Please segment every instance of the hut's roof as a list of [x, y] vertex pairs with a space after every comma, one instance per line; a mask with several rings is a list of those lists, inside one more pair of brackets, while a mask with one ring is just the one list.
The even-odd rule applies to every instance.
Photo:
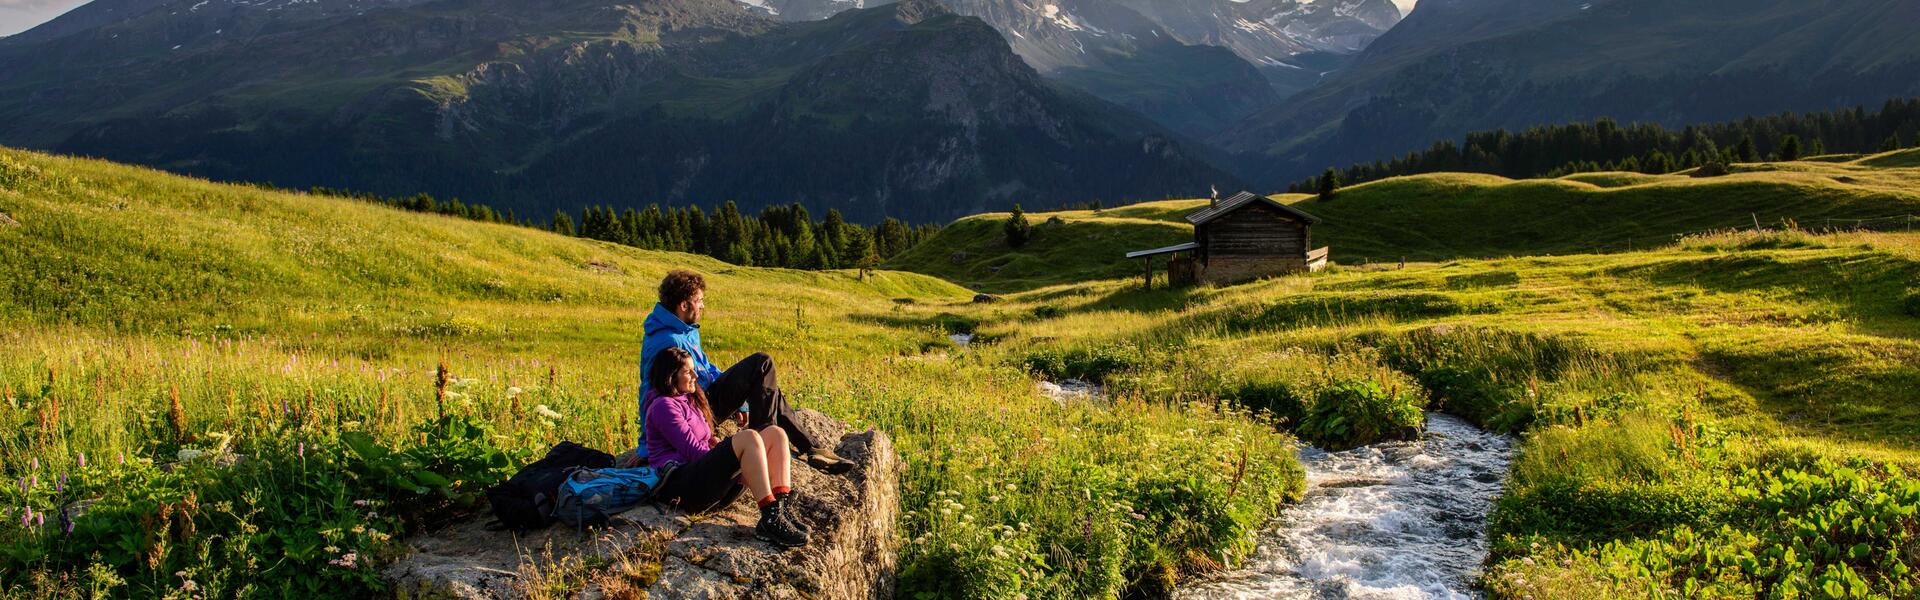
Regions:
[[1182, 244], [1149, 250], [1130, 252], [1126, 254], [1126, 258], [1130, 259], [1135, 258], [1180, 252], [1198, 249], [1200, 245], [1196, 242], [1188, 242]]
[[1256, 201], [1263, 202], [1285, 213], [1311, 223], [1320, 223], [1322, 219], [1267, 197], [1243, 191], [1208, 208], [1187, 215], [1185, 219], [1194, 225], [1199, 225], [1231, 212]]

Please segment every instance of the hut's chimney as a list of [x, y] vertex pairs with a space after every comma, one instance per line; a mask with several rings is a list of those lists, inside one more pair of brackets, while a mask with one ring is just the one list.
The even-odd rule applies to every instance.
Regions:
[[1210, 186], [1211, 195], [1210, 198], [1209, 207], [1213, 208], [1217, 207], [1218, 201], [1218, 193], [1217, 186]]

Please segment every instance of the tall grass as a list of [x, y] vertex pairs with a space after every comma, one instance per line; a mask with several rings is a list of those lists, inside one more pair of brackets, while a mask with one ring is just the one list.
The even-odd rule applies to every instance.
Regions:
[[[722, 364], [760, 350], [776, 355], [783, 384], [797, 404], [892, 433], [903, 456], [902, 594], [932, 597], [1100, 597], [1165, 590], [1178, 577], [1215, 568], [1249, 552], [1253, 532], [1302, 488], [1292, 441], [1256, 417], [1230, 407], [1140, 397], [1107, 407], [1058, 405], [1037, 394], [1027, 373], [986, 349], [960, 351], [945, 341], [945, 330], [967, 325], [970, 291], [928, 277], [899, 273], [809, 272], [731, 267], [702, 257], [645, 251], [344, 201], [214, 184], [104, 163], [0, 150], [0, 209], [21, 225], [0, 228], [0, 382], [0, 571], [0, 594], [11, 596], [242, 596], [365, 597], [385, 590], [376, 569], [401, 551], [400, 538], [480, 514], [479, 491], [561, 439], [615, 451], [634, 444], [635, 358], [657, 280], [668, 268], [693, 268], [709, 277], [707, 349]], [[598, 566], [557, 557], [529, 584], [545, 595], [577, 589]]]

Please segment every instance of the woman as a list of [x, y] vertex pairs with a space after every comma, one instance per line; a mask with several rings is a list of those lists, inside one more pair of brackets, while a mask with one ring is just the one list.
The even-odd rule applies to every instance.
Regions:
[[806, 545], [809, 532], [785, 513], [791, 488], [788, 439], [783, 429], [772, 425], [760, 431], [744, 429], [725, 440], [714, 434], [714, 417], [699, 384], [691, 354], [679, 348], [666, 348], [655, 359], [648, 374], [649, 394], [644, 404], [646, 442], [651, 466], [669, 474], [657, 492], [656, 501], [676, 504], [685, 511], [699, 513], [726, 507], [744, 490], [751, 491], [762, 513], [754, 531], [757, 538], [786, 548]]

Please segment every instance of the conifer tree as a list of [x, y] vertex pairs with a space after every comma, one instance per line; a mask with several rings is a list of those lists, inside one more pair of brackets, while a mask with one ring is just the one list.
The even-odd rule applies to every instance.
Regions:
[[1012, 248], [1022, 248], [1031, 240], [1031, 228], [1020, 205], [1016, 204], [1013, 208], [1010, 216], [1005, 223], [1003, 227], [1006, 244]]
[[1760, 158], [1752, 136], [1749, 134], [1743, 136], [1739, 141], [1735, 148], [1735, 155], [1739, 162], [1755, 162]]
[[1788, 134], [1783, 138], [1777, 151], [1778, 160], [1783, 161], [1794, 161], [1801, 158], [1801, 144], [1798, 136], [1792, 134]]
[[572, 236], [576, 235], [574, 223], [570, 215], [564, 211], [557, 211], [552, 221], [551, 226], [552, 231], [563, 235]]
[[1336, 172], [1333, 168], [1329, 167], [1319, 179], [1317, 191], [1319, 199], [1324, 202], [1333, 200], [1341, 184], [1338, 176]]

